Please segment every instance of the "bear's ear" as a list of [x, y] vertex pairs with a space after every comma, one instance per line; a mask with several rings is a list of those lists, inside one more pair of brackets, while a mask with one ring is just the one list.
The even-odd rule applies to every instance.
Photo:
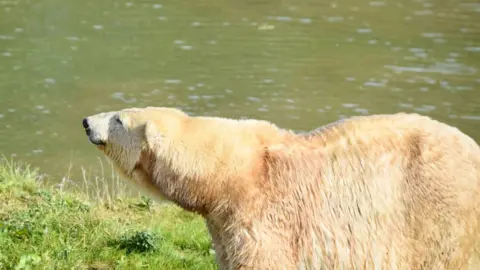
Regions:
[[162, 139], [161, 133], [160, 133], [156, 124], [154, 121], [148, 121], [145, 125], [145, 129], [144, 133], [147, 145], [150, 150], [155, 150], [159, 146]]

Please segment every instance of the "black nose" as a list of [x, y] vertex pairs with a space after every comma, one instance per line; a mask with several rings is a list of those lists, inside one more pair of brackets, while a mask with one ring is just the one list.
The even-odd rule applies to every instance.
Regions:
[[87, 129], [89, 128], [89, 126], [87, 118], [84, 118], [82, 122], [84, 128]]

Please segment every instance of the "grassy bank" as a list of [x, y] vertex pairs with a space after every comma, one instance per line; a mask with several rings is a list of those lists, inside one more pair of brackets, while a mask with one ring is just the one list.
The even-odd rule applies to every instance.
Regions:
[[0, 159], [0, 269], [216, 269], [212, 252], [210, 239], [203, 221], [200, 217], [190, 214], [171, 204], [155, 204], [149, 199], [142, 197], [133, 198], [121, 197], [106, 201], [89, 199], [80, 192], [64, 191], [41, 183], [38, 179], [39, 174], [35, 170]]

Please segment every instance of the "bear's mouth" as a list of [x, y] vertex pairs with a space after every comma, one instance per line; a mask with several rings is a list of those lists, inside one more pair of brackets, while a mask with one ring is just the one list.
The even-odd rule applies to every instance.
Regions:
[[106, 143], [104, 141], [97, 139], [89, 137], [89, 141], [93, 144], [97, 146], [105, 146]]
[[92, 133], [91, 129], [87, 128], [85, 130], [86, 134], [88, 137], [89, 141], [93, 144], [97, 146], [105, 146], [106, 143], [102, 140], [98, 138], [95, 137]]

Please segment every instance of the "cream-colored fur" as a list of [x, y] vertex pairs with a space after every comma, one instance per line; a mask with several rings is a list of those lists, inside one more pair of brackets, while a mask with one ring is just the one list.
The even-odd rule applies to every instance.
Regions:
[[128, 109], [96, 115], [89, 117], [92, 136], [106, 143], [100, 147], [123, 174], [156, 197], [169, 199], [187, 210], [196, 212], [205, 217], [215, 247], [217, 262], [222, 269], [480, 269], [475, 249], [478, 244], [479, 234], [480, 149], [473, 140], [455, 128], [416, 114], [377, 115], [347, 119], [304, 134], [297, 134], [280, 128], [269, 122], [256, 120], [237, 120], [209, 117], [191, 117], [177, 109], [148, 107], [141, 109]]

